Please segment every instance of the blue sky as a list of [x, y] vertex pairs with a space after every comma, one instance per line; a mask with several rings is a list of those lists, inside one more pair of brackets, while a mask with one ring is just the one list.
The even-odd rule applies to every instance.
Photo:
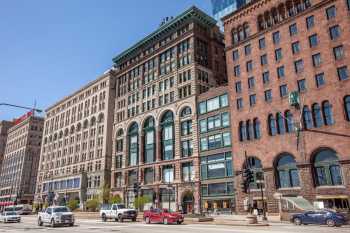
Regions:
[[[195, 5], [206, 12], [210, 14], [211, 10], [210, 0], [68, 0], [51, 1], [43, 0], [22, 1], [16, 0], [1, 0], [0, 5], [0, 103], [5, 102], [19, 105], [32, 106], [36, 100], [38, 108], [44, 109], [78, 89], [85, 84], [99, 76], [112, 65], [112, 58], [138, 41], [156, 29], [163, 18], [167, 16], [175, 16], [191, 6]], [[10, 120], [23, 114], [26, 111], [17, 109], [0, 106], [0, 120]]]

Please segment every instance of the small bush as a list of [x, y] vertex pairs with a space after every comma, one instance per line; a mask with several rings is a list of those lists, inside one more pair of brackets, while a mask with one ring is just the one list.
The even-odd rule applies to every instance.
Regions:
[[73, 211], [79, 207], [79, 201], [77, 200], [69, 200], [67, 206], [68, 207], [72, 210], [70, 211]]
[[111, 195], [109, 199], [109, 204], [115, 204], [122, 203], [122, 198], [117, 194], [115, 195]]
[[98, 199], [90, 199], [92, 200], [88, 200], [86, 203], [86, 207], [88, 211], [96, 212], [99, 206], [99, 204], [100, 204]]

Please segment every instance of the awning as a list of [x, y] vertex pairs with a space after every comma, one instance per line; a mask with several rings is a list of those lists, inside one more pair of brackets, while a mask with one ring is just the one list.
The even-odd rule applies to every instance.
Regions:
[[317, 194], [316, 199], [347, 199], [350, 197], [347, 195], [318, 195]]

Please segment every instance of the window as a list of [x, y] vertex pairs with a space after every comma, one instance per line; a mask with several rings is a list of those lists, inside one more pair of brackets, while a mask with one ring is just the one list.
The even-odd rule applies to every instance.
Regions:
[[350, 0], [347, 0], [347, 7], [349, 11], [350, 9]]
[[295, 23], [289, 26], [290, 37], [291, 36], [293, 36], [297, 34], [298, 32], [297, 26]]
[[302, 59], [295, 61], [294, 64], [295, 72], [298, 73], [302, 72], [304, 67], [304, 64]]
[[348, 79], [349, 76], [347, 66], [344, 66], [337, 68], [337, 71], [339, 80], [342, 80], [340, 81]]
[[250, 95], [249, 98], [250, 102], [250, 106], [254, 106], [256, 103], [256, 94], [252, 94], [254, 95]]
[[343, 46], [341, 45], [336, 47], [334, 49], [333, 47], [333, 52], [335, 60], [339, 60], [343, 58], [344, 56]]
[[273, 39], [273, 43], [275, 44], [279, 44], [280, 40], [280, 34], [278, 30], [276, 33], [275, 31], [272, 35]]
[[174, 181], [174, 169], [172, 165], [167, 165], [162, 167], [164, 168], [162, 169], [163, 173], [162, 176], [163, 174], [163, 182], [168, 183], [170, 183]]
[[255, 139], [259, 139], [261, 138], [260, 123], [260, 122], [258, 118], [256, 118], [253, 120], [254, 130], [254, 137]]
[[201, 179], [204, 180], [222, 178], [228, 177], [232, 177], [233, 175], [232, 158], [231, 152], [225, 152], [227, 153], [216, 154], [204, 157], [201, 158], [201, 165], [200, 169]]
[[252, 72], [253, 68], [253, 64], [251, 60], [249, 61], [247, 61], [246, 64], [246, 71], [248, 72]]
[[163, 116], [161, 120], [161, 125], [162, 145], [162, 159], [164, 160], [168, 160], [173, 159], [174, 155], [174, 127], [173, 114], [171, 111], [167, 111]]
[[271, 113], [268, 117], [268, 121], [269, 131], [270, 136], [275, 136], [277, 134], [277, 130], [276, 121], [273, 115]]
[[266, 90], [264, 93], [266, 103], [267, 102], [273, 101], [272, 100], [272, 91], [270, 90]]
[[249, 79], [248, 77], [248, 88], [251, 89], [255, 87], [255, 78], [254, 77], [250, 77]]
[[245, 122], [241, 121], [239, 124], [239, 140], [241, 141], [245, 141], [247, 138], [247, 130]]
[[312, 105], [312, 113], [314, 124], [314, 126], [318, 128], [318, 127], [322, 127], [323, 125], [323, 119], [320, 106], [318, 106], [320, 105], [316, 103]]
[[312, 34], [314, 35], [309, 36], [309, 42], [310, 48], [316, 47], [318, 44], [318, 39], [317, 34]]
[[285, 125], [285, 121], [282, 114], [279, 111], [276, 115], [277, 126], [277, 130], [278, 134], [284, 134], [286, 132]]
[[247, 56], [251, 54], [251, 45], [249, 44], [245, 46], [244, 49], [245, 55]]
[[306, 25], [308, 30], [314, 27], [314, 16], [312, 15], [306, 18]]
[[305, 106], [304, 105], [302, 114], [303, 120], [303, 124], [305, 129], [311, 129], [313, 126], [312, 116], [309, 108], [307, 107], [309, 106]]
[[192, 113], [192, 112], [191, 108], [187, 106], [187, 107], [184, 108], [181, 112], [180, 116], [182, 117], [186, 117], [191, 115]]
[[229, 196], [233, 195], [234, 190], [233, 187], [233, 183], [231, 182], [227, 182], [229, 183], [217, 183], [207, 184], [201, 185], [201, 194], [203, 197], [218, 196]]
[[195, 177], [194, 174], [194, 170], [193, 163], [191, 162], [187, 162], [189, 163], [183, 163], [182, 166], [182, 179], [184, 182], [188, 182], [193, 181]]
[[233, 53], [233, 60], [235, 61], [239, 59], [239, 51], [238, 50], [234, 50]]
[[325, 84], [324, 73], [319, 73], [321, 74], [316, 74], [315, 77], [316, 87], [318, 87], [318, 88], [324, 85]]
[[216, 97], [199, 103], [199, 113], [202, 114], [216, 110], [220, 108], [227, 107], [228, 105], [228, 95], [226, 94], [222, 94], [224, 95], [218, 96]]
[[288, 109], [285, 113], [285, 117], [286, 127], [287, 125], [286, 130], [289, 134], [290, 133], [294, 131], [294, 126], [293, 115]]
[[347, 122], [348, 121], [350, 121], [350, 96], [345, 96], [344, 99], [344, 108]]
[[259, 38], [259, 49], [264, 49], [266, 47], [265, 38], [261, 38], [260, 40]]
[[207, 137], [202, 137], [200, 140], [200, 147], [201, 151], [211, 150], [229, 146], [231, 146], [231, 137], [230, 132], [223, 132], [225, 133], [214, 134], [216, 135], [211, 135]]
[[337, 185], [341, 185], [342, 183], [342, 178], [341, 169], [338, 158], [336, 154], [333, 150], [329, 149], [323, 149], [321, 150], [315, 154], [314, 159], [313, 165], [314, 167], [314, 172], [316, 183], [317, 186], [332, 185], [332, 186]]
[[138, 150], [138, 126], [136, 122], [133, 122], [128, 131], [128, 136], [129, 144], [128, 142], [129, 147], [129, 151], [128, 162], [129, 166], [134, 166], [138, 164], [139, 151]]
[[239, 77], [240, 75], [240, 67], [241, 66], [238, 65], [234, 66], [234, 75], [235, 77]]
[[280, 61], [282, 58], [282, 49], [280, 48], [278, 49], [276, 49], [275, 52], [275, 59], [276, 61]]
[[193, 147], [192, 140], [186, 140], [181, 142], [182, 157], [188, 157], [192, 155], [193, 153]]
[[154, 172], [153, 168], [145, 168], [144, 173], [144, 183], [147, 184], [152, 184], [154, 181]]
[[298, 91], [301, 92], [306, 91], [306, 80], [304, 79], [300, 80], [297, 81], [298, 87]]
[[338, 25], [334, 25], [336, 26], [333, 26], [329, 28], [329, 32], [331, 40], [334, 40], [338, 38], [339, 36], [340, 38], [340, 27]]
[[281, 66], [277, 68], [277, 75], [279, 79], [284, 77], [285, 76], [284, 67], [285, 66]]
[[263, 84], [265, 84], [269, 83], [269, 71], [267, 71], [263, 73], [262, 76], [263, 80]]
[[280, 96], [282, 97], [286, 97], [288, 94], [288, 89], [286, 84], [282, 85], [280, 87]]
[[336, 9], [334, 5], [326, 9], [327, 20], [328, 20], [332, 19], [336, 17]]
[[244, 99], [240, 98], [236, 100], [237, 108], [238, 110], [243, 108], [243, 100]]
[[235, 87], [236, 93], [241, 93], [242, 92], [242, 88], [241, 81], [235, 83]]
[[324, 120], [325, 125], [333, 125], [334, 123], [332, 108], [332, 106], [329, 101], [324, 101], [322, 104], [322, 108], [323, 112]]
[[144, 162], [147, 163], [154, 162], [155, 160], [155, 127], [154, 118], [152, 117], [148, 117], [150, 118], [147, 118], [144, 124], [144, 129], [143, 127], [144, 133], [144, 157], [145, 155]]
[[321, 64], [322, 63], [321, 58], [321, 54], [319, 53], [312, 55], [313, 66], [315, 67], [319, 67]]
[[262, 67], [264, 65], [267, 65], [268, 64], [267, 55], [265, 54], [260, 57]]
[[279, 155], [279, 160], [278, 160], [276, 169], [277, 171], [278, 187], [281, 188], [299, 187], [300, 186], [299, 173], [296, 164], [296, 162], [293, 156], [287, 153], [286, 153]]

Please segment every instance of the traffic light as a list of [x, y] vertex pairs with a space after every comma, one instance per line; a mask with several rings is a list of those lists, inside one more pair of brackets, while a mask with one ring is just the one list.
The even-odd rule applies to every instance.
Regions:
[[240, 187], [242, 192], [247, 194], [248, 192], [248, 187], [245, 179], [241, 182]]
[[133, 184], [133, 190], [135, 194], [136, 197], [138, 195], [139, 185], [137, 182]]
[[300, 104], [300, 96], [298, 91], [292, 91], [291, 93], [290, 91], [289, 98], [289, 102], [290, 106], [295, 106], [293, 107], [299, 108]]
[[245, 177], [245, 182], [249, 184], [254, 182], [254, 173], [251, 169], [247, 168], [249, 169], [244, 169], [243, 174], [244, 179]]

